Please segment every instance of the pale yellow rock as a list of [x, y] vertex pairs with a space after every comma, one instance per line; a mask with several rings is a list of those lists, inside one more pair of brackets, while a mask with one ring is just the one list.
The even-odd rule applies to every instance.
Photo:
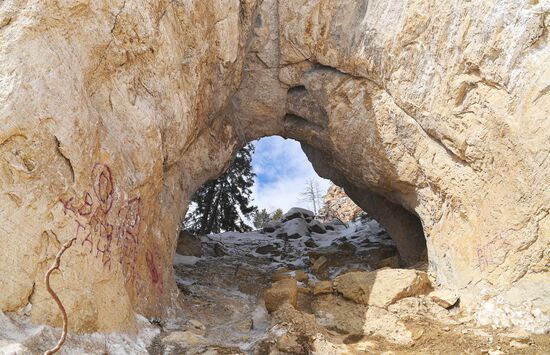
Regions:
[[316, 283], [313, 288], [313, 293], [316, 297], [318, 295], [332, 293], [333, 291], [333, 286], [331, 281], [321, 281], [317, 283]]
[[369, 307], [364, 316], [363, 333], [371, 335], [376, 335], [384, 337], [388, 341], [402, 345], [410, 345], [413, 341], [413, 335], [402, 322], [400, 322], [398, 317], [384, 309], [376, 307]]
[[297, 300], [298, 288], [296, 280], [291, 278], [287, 279], [283, 279], [276, 282], [268, 289], [264, 293], [264, 298], [266, 309], [270, 312], [274, 311], [284, 303], [288, 303], [297, 308]]
[[429, 293], [428, 297], [443, 308], [449, 308], [455, 305], [459, 298], [456, 293], [450, 290], [446, 289], [437, 289]]
[[295, 273], [294, 278], [299, 282], [303, 282], [307, 283], [309, 277], [306, 272], [305, 272], [302, 270], [296, 270]]
[[205, 339], [202, 336], [198, 335], [191, 331], [174, 331], [167, 336], [162, 339], [162, 342], [168, 344], [178, 344], [186, 346], [192, 346], [204, 343]]
[[384, 308], [403, 298], [413, 296], [424, 294], [430, 291], [431, 285], [426, 273], [417, 270], [401, 269], [384, 269], [371, 272], [350, 272], [340, 276], [334, 280], [334, 286], [337, 292], [341, 294], [346, 298], [360, 304], [371, 305]]

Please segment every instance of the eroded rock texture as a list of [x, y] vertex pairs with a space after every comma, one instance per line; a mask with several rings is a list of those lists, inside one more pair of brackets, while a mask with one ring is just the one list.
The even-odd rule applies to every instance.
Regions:
[[313, 0], [248, 0], [198, 1], [6, 1], [0, 4], [0, 240], [2, 244], [0, 309], [11, 312], [31, 303], [34, 320], [58, 324], [60, 319], [42, 284], [43, 274], [60, 244], [72, 237], [79, 238], [62, 260], [62, 272], [51, 279], [68, 309], [71, 326], [77, 330], [133, 330], [133, 311], [152, 316], [167, 316], [175, 294], [171, 265], [178, 228], [191, 194], [204, 182], [222, 172], [238, 148], [256, 137], [277, 134], [301, 141], [316, 170], [339, 184], [364, 210], [378, 217], [394, 238], [403, 258], [411, 264], [423, 258], [425, 237], [430, 265], [443, 285], [477, 296], [480, 289], [489, 296], [505, 291], [505, 302], [516, 306], [529, 299], [548, 313], [550, 301], [543, 285], [548, 284], [550, 251], [550, 147], [550, 99], [549, 2], [496, 1], [476, 2]]

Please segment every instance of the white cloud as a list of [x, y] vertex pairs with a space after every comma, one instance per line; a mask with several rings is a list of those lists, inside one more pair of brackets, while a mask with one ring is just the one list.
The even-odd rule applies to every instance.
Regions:
[[318, 182], [321, 192], [324, 194], [330, 185], [330, 181], [319, 177], [314, 170], [301, 148], [299, 142], [274, 136], [261, 139], [255, 143], [256, 149], [253, 159], [253, 169], [257, 175], [252, 194], [253, 204], [257, 205], [260, 209], [264, 208], [271, 212], [279, 207], [285, 212], [290, 208], [298, 206], [311, 209], [312, 207], [304, 202], [300, 201], [300, 194], [304, 189], [307, 181], [313, 179]]

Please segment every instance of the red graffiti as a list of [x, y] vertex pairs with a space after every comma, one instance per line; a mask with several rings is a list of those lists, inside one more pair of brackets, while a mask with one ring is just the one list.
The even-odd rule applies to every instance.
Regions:
[[139, 226], [141, 218], [140, 214], [141, 206], [141, 202], [140, 198], [134, 198], [129, 200], [127, 206], [123, 207], [119, 212], [119, 215], [122, 219], [122, 228], [124, 233], [132, 237], [133, 241], [138, 244], [138, 238]]
[[95, 182], [94, 187], [95, 195], [99, 200], [102, 209], [104, 213], [108, 213], [112, 207], [113, 201], [114, 184], [110, 168], [106, 165], [98, 163], [96, 163], [92, 171], [92, 178]]
[[92, 213], [93, 201], [92, 197], [89, 192], [86, 192], [84, 198], [83, 205], [78, 209], [78, 213], [82, 216], [86, 216], [91, 214]]
[[[93, 192], [84, 191], [80, 201], [75, 201], [74, 197], [59, 200], [63, 205], [63, 211], [65, 215], [72, 213], [76, 226], [76, 237], [81, 247], [90, 254], [101, 260], [104, 269], [111, 269], [112, 261], [119, 262], [125, 281], [135, 280], [135, 275], [138, 256], [138, 248], [141, 223], [141, 200], [138, 196], [125, 201], [120, 201], [118, 205], [121, 206], [116, 212], [112, 212], [115, 202], [115, 184], [110, 167], [106, 164], [96, 163], [93, 167], [91, 173], [93, 184]], [[153, 255], [150, 251], [146, 256], [147, 266], [152, 276], [151, 281], [156, 284], [160, 279]], [[112, 254], [115, 249], [119, 258], [113, 258]]]
[[480, 270], [484, 271], [490, 268], [498, 265], [502, 263], [507, 253], [510, 249], [512, 245], [510, 243], [504, 235], [505, 234], [499, 234], [483, 245], [476, 248], [477, 265]]
[[146, 254], [146, 259], [147, 265], [149, 269], [151, 277], [151, 281], [155, 284], [159, 282], [159, 274], [156, 267], [154, 260], [153, 254], [149, 249]]

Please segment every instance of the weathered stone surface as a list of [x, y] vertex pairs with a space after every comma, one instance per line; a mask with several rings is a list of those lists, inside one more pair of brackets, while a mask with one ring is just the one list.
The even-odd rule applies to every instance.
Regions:
[[180, 344], [186, 346], [192, 346], [200, 344], [205, 342], [204, 338], [200, 335], [198, 335], [191, 331], [174, 331], [167, 336], [162, 339], [162, 342], [169, 344], [173, 343]]
[[420, 295], [428, 292], [431, 288], [430, 281], [425, 273], [417, 270], [397, 269], [383, 269], [378, 271], [368, 272], [350, 272], [340, 276], [334, 280], [334, 286], [337, 292], [341, 293], [344, 297], [360, 304], [371, 305], [384, 308], [403, 298], [407, 297]]
[[332, 281], [321, 281], [316, 284], [315, 285], [313, 289], [313, 294], [317, 296], [318, 295], [326, 294], [334, 292], [333, 291]]
[[388, 341], [402, 345], [410, 345], [413, 341], [413, 333], [401, 322], [397, 316], [384, 309], [376, 307], [369, 307], [364, 315], [365, 321], [363, 325], [363, 332], [366, 334], [377, 335], [386, 338]]
[[317, 297], [312, 306], [314, 310], [316, 318], [319, 324], [344, 334], [361, 334], [382, 336], [391, 342], [406, 345], [412, 343], [412, 334], [399, 319], [397, 316], [383, 309], [376, 307], [369, 307], [349, 301], [333, 295], [325, 295]]
[[455, 305], [459, 298], [456, 293], [447, 289], [437, 289], [429, 293], [429, 298], [439, 305], [444, 308], [449, 308]]
[[315, 233], [322, 234], [326, 233], [326, 230], [324, 226], [318, 221], [315, 220], [310, 223], [308, 223], [308, 227], [311, 232]]
[[291, 278], [284, 278], [272, 284], [270, 288], [266, 290], [264, 294], [264, 299], [266, 308], [270, 313], [278, 309], [282, 304], [287, 303], [297, 308], [297, 298], [298, 288], [296, 280]]
[[313, 218], [315, 214], [311, 211], [301, 208], [295, 207], [293, 208], [292, 208], [281, 217], [281, 220], [283, 223], [289, 221], [293, 219], [301, 218], [302, 219], [309, 218]]
[[550, 229], [550, 158], [549, 84], [548, 3], [533, 1], [440, 2], [430, 1], [340, 1], [242, 0], [170, 2], [141, 0], [129, 2], [4, 2], [0, 7], [0, 243], [1, 311], [14, 311], [31, 302], [34, 321], [61, 324], [57, 309], [42, 287], [43, 274], [61, 244], [75, 236], [78, 243], [65, 254], [60, 272], [51, 278], [66, 306], [72, 330], [134, 330], [134, 312], [161, 317], [173, 306], [176, 292], [171, 266], [177, 232], [190, 196], [202, 183], [222, 172], [238, 149], [248, 141], [274, 133], [299, 140], [317, 171], [338, 183], [361, 208], [379, 219], [396, 242], [404, 263], [412, 264], [426, 256], [441, 285], [472, 295], [471, 302], [479, 302], [479, 292], [489, 296], [504, 294], [498, 306], [531, 300], [539, 317], [528, 327], [538, 330], [550, 309], [549, 293], [536, 285], [549, 277]]

